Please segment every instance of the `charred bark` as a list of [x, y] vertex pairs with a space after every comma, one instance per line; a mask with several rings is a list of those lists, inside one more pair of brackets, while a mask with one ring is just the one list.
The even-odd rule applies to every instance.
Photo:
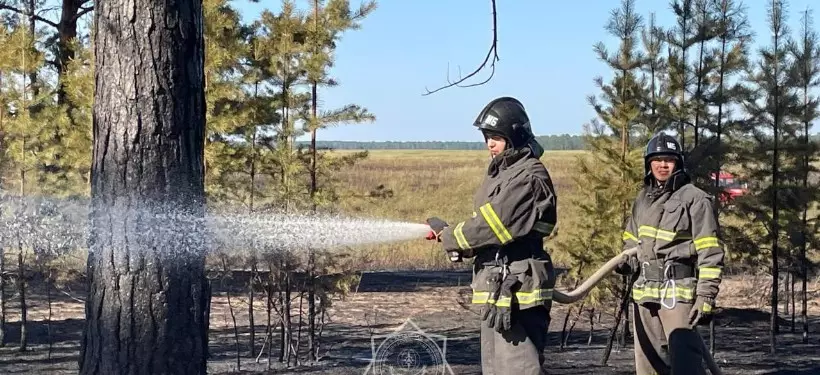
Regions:
[[567, 336], [567, 326], [571, 315], [573, 310], [573, 306], [570, 306], [567, 310], [562, 327], [560, 339], [560, 343], [559, 350], [563, 350], [564, 348]]
[[254, 357], [255, 353], [256, 328], [254, 316], [254, 303], [255, 289], [254, 282], [258, 276], [257, 267], [257, 261], [255, 257], [253, 257], [251, 265], [251, 277], [248, 283], [248, 294], [249, 334], [249, 357]]
[[316, 294], [315, 292], [317, 283], [315, 281], [315, 256], [313, 251], [311, 250], [310, 258], [308, 268], [309, 275], [308, 282], [308, 361], [316, 361], [318, 356], [317, 350], [316, 335], [315, 336], [316, 328], [315, 323], [317, 319], [316, 314], [316, 308], [315, 304]]
[[580, 319], [583, 312], [584, 306], [586, 302], [582, 302], [578, 309], [569, 326], [569, 328], [564, 336], [563, 341], [561, 348], [568, 346], [568, 342], [572, 332], [579, 319]]
[[5, 294], [6, 285], [5, 254], [5, 249], [0, 245], [0, 347], [5, 346], [6, 341], [5, 337], [6, 331], [6, 292]]
[[[790, 329], [793, 334], [796, 328], [795, 325], [795, 293], [794, 288], [795, 284], [794, 277], [794, 273], [790, 270], [787, 274], [787, 288], [788, 292], [787, 301], [787, 314], [791, 315]], [[789, 304], [791, 305], [789, 309]]]
[[27, 349], [27, 319], [28, 317], [27, 310], [26, 291], [27, 287], [26, 282], [26, 278], [24, 258], [22, 245], [21, 244], [18, 255], [18, 287], [20, 310], [21, 317], [20, 318], [20, 338], [19, 351], [24, 353]]
[[108, 0], [97, 2], [94, 21], [95, 49], [95, 92], [93, 112], [94, 133], [88, 270], [89, 292], [86, 304], [86, 320], [79, 362], [79, 374], [206, 374], [209, 287], [204, 272], [204, 243], [199, 220], [204, 213], [203, 149], [205, 124], [203, 18], [201, 1]]
[[46, 295], [47, 301], [48, 313], [46, 321], [47, 325], [47, 334], [48, 348], [47, 359], [51, 360], [53, 351], [53, 342], [51, 324], [53, 317], [52, 301], [52, 297], [51, 293], [53, 281], [53, 272], [49, 269], [46, 280]]
[[284, 345], [283, 350], [285, 351], [284, 358], [286, 365], [290, 366], [292, 355], [293, 353], [291, 349], [293, 343], [292, 326], [292, 316], [291, 311], [292, 307], [291, 294], [291, 276], [290, 265], [286, 262], [285, 271], [284, 291], [283, 302], [283, 316], [284, 322], [283, 329]]
[[[624, 313], [632, 303], [631, 298], [632, 288], [636, 279], [634, 274], [632, 277], [628, 279], [624, 278], [625, 287], [622, 295], [618, 312], [615, 317], [615, 325], [611, 331], [602, 357], [600, 363], [602, 365], [606, 365], [611, 354], [613, 343], [615, 342], [618, 331], [618, 327], [620, 323]], [[626, 341], [624, 337], [624, 346], [626, 346]], [[628, 324], [625, 318], [624, 325]]]
[[[267, 350], [267, 370], [271, 369], [271, 364], [273, 341], [273, 327], [271, 317], [272, 312], [274, 308], [274, 299], [273, 295], [274, 291], [273, 286], [273, 281], [269, 276], [268, 282], [265, 287], [266, 289], [266, 294], [267, 302], [266, 300], [267, 326], [267, 337], [266, 339], [268, 343]], [[270, 266], [269, 269], [273, 269]]]

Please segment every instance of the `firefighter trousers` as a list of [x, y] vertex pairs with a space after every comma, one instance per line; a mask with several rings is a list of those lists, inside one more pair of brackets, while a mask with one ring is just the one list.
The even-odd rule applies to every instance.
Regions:
[[703, 365], [702, 340], [701, 336], [689, 326], [688, 317], [692, 304], [677, 302], [673, 308], [669, 309], [658, 304], [651, 303], [644, 305], [640, 305], [633, 302], [633, 323], [636, 375], [707, 375]]
[[544, 361], [544, 352], [550, 320], [549, 310], [545, 307], [540, 306], [512, 312], [512, 328], [508, 331], [501, 333], [496, 332], [494, 328], [488, 328], [486, 322], [481, 322], [480, 340], [481, 350], [482, 374], [487, 375], [540, 375], [545, 374], [543, 369]]

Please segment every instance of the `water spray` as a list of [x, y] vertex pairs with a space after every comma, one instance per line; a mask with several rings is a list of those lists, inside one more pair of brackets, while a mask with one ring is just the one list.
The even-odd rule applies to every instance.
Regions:
[[[227, 250], [287, 251], [296, 252], [395, 242], [422, 238], [430, 229], [426, 224], [382, 219], [359, 218], [328, 214], [294, 214], [279, 212], [236, 213], [195, 215], [170, 207], [141, 208], [96, 206], [94, 216], [89, 216], [91, 207], [87, 199], [59, 199], [40, 197], [19, 197], [0, 191], [0, 227], [5, 228], [0, 234], [0, 245], [60, 249], [85, 247], [89, 239], [106, 242], [115, 248], [126, 245], [118, 243], [128, 236], [129, 252], [150, 249], [172, 251], [179, 255], [187, 253], [205, 253]], [[89, 220], [100, 220], [99, 225], [90, 226]], [[134, 249], [133, 243], [141, 245]]]
[[208, 218], [207, 223], [209, 227], [208, 231], [220, 239], [239, 237], [252, 242], [258, 246], [267, 247], [297, 249], [322, 249], [392, 242], [422, 238], [430, 229], [424, 224], [377, 219], [355, 218], [338, 215], [314, 215], [304, 214], [262, 213], [264, 214], [216, 215]]

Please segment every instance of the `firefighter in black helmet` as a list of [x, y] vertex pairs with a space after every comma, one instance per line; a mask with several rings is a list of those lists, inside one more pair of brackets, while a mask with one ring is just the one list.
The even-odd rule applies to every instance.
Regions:
[[646, 146], [644, 186], [634, 202], [631, 215], [623, 234], [624, 248], [639, 247], [637, 255], [621, 264], [615, 272], [628, 275], [636, 275], [632, 295], [633, 300], [636, 373], [640, 375], [659, 374], [704, 374], [702, 344], [692, 340], [702, 340], [695, 330], [697, 325], [708, 323], [719, 289], [724, 259], [724, 250], [719, 238], [719, 224], [713, 206], [713, 197], [694, 185], [684, 167], [684, 158], [680, 145], [675, 138], [662, 133], [653, 137]]
[[557, 199], [549, 173], [539, 159], [543, 153], [543, 149], [534, 138], [524, 106], [512, 97], [502, 97], [492, 101], [484, 107], [473, 124], [482, 131], [492, 158], [485, 177], [474, 198], [474, 213], [452, 227], [438, 217], [428, 219], [433, 235], [427, 238], [438, 238], [447, 254], [456, 253], [460, 257], [473, 259], [472, 303], [479, 307], [481, 314], [481, 348], [482, 368], [483, 374], [543, 374], [544, 350], [549, 323], [555, 275], [549, 254], [545, 251], [543, 240], [550, 235], [557, 221]]

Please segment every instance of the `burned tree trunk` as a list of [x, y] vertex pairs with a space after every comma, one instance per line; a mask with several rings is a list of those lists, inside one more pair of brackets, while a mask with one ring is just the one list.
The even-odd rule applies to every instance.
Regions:
[[201, 374], [206, 372], [209, 287], [204, 272], [204, 238], [200, 221], [204, 211], [203, 153], [205, 120], [202, 0], [165, 1], [161, 0], [102, 0], [95, 3], [95, 92], [93, 112], [94, 134], [88, 269], [89, 293], [86, 304], [86, 320], [79, 362], [79, 374]]
[[27, 350], [27, 320], [28, 316], [26, 296], [26, 288], [27, 290], [26, 280], [25, 265], [22, 244], [18, 254], [18, 286], [20, 309], [20, 340], [19, 351], [23, 352]]
[[291, 267], [289, 263], [285, 263], [284, 296], [282, 308], [283, 308], [284, 326], [283, 335], [284, 339], [285, 361], [286, 365], [290, 366], [292, 355], [293, 353], [291, 349], [293, 341], [292, 328], [292, 315], [291, 311], [292, 307], [291, 294]]
[[252, 357], [256, 355], [255, 351], [256, 329], [254, 315], [254, 305], [255, 287], [254, 282], [258, 276], [257, 265], [257, 261], [254, 255], [251, 262], [251, 276], [248, 285], [248, 302], [249, 336], [249, 356]]
[[6, 286], [5, 277], [6, 279], [5, 268], [5, 249], [0, 243], [0, 347], [5, 346], [6, 340], [6, 296], [5, 292]]

